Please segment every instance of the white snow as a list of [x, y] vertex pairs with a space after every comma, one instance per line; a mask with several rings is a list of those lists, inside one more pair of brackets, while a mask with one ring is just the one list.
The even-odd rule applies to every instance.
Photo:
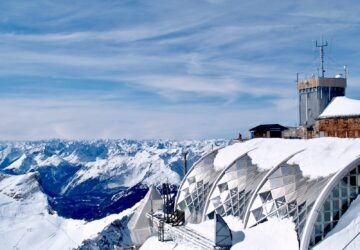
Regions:
[[[233, 245], [232, 250], [252, 249], [265, 250], [265, 249], [272, 250], [287, 250], [298, 249], [297, 235], [295, 229], [295, 224], [289, 219], [270, 218], [267, 222], [260, 224], [255, 227], [244, 230], [242, 222], [238, 218], [231, 216], [226, 216], [224, 219], [233, 233]], [[186, 225], [200, 234], [214, 241], [215, 234], [214, 232], [215, 228], [214, 224], [214, 220], [210, 220], [197, 224], [188, 224]]]
[[45, 196], [41, 191], [36, 180], [36, 174], [30, 172], [29, 174], [14, 176], [6, 176], [1, 180], [0, 185], [0, 240], [2, 249], [71, 249], [80, 245], [83, 240], [91, 238], [101, 231], [114, 220], [119, 219], [131, 214], [138, 205], [137, 203], [133, 208], [125, 210], [119, 214], [114, 214], [99, 220], [88, 222], [81, 220], [66, 219], [54, 214], [49, 213], [47, 200]]
[[183, 158], [183, 151], [189, 152], [188, 159], [192, 162], [194, 157], [198, 157], [206, 153], [213, 148], [227, 144], [227, 140], [187, 140], [183, 141], [165, 140], [114, 140], [80, 141], [51, 140], [47, 141], [0, 142], [0, 163], [7, 170], [12, 170], [19, 174], [23, 174], [31, 170], [35, 171], [40, 168], [45, 167], [63, 167], [68, 165], [80, 168], [62, 188], [63, 193], [77, 186], [78, 185], [93, 179], [110, 180], [109, 187], [131, 187], [139, 183], [150, 185], [157, 185], [167, 181], [173, 184], [180, 184], [182, 171], [181, 167]]
[[352, 99], [345, 97], [337, 97], [332, 100], [332, 101], [327, 107], [320, 115], [319, 118], [326, 118], [344, 116], [349, 116], [360, 115], [360, 100]]
[[356, 250], [360, 249], [360, 195], [352, 203], [348, 209], [345, 213], [340, 219], [338, 223], [335, 227], [327, 236], [324, 240], [314, 247], [314, 250], [344, 249], [349, 250]]
[[[243, 229], [243, 224], [238, 218], [231, 216], [226, 216], [224, 218], [232, 232], [233, 238], [233, 245], [231, 250], [241, 250], [245, 249], [264, 250], [298, 250], [298, 246], [297, 235], [295, 229], [295, 224], [289, 219], [285, 219], [271, 218], [267, 221], [255, 227], [247, 229]], [[189, 248], [189, 244], [186, 242], [176, 245], [172, 242], [168, 242], [164, 243], [158, 242], [157, 237], [150, 237], [144, 244], [140, 250], [160, 249], [158, 250], [167, 249], [185, 249]], [[188, 227], [209, 239], [213, 241], [215, 236], [214, 229], [214, 220], [209, 220], [198, 224], [187, 224], [186, 227]]]
[[9, 170], [18, 169], [22, 166], [23, 163], [26, 158], [26, 156], [24, 153], [21, 157], [5, 168], [5, 170]]
[[145, 243], [141, 246], [140, 250], [168, 250], [172, 249], [181, 250], [193, 250], [194, 248], [190, 246], [184, 245], [179, 245], [172, 241], [161, 242], [159, 241], [157, 236], [152, 236], [147, 239]]
[[236, 143], [226, 147], [220, 149], [214, 160], [214, 167], [216, 171], [219, 171], [223, 169], [229, 165], [240, 156], [245, 153], [256, 148], [261, 142], [260, 140], [250, 140], [244, 143]]
[[210, 240], [214, 241], [215, 237], [215, 221], [213, 220], [208, 220], [198, 224], [193, 224], [189, 223], [185, 226], [187, 227], [198, 232], [200, 234], [206, 238], [210, 239]]
[[54, 166], [58, 166], [62, 163], [62, 159], [58, 156], [57, 155], [53, 155], [49, 157], [43, 157], [40, 155], [39, 155], [35, 158], [37, 165], [37, 166], [41, 167]]
[[243, 240], [234, 245], [230, 250], [241, 250], [245, 249], [260, 250], [298, 250], [298, 246], [297, 235], [295, 229], [295, 224], [289, 219], [268, 218], [270, 219], [266, 222], [260, 224], [255, 227], [243, 230], [243, 234], [244, 232]]
[[290, 164], [299, 164], [304, 176], [315, 178], [332, 174], [347, 166], [347, 165], [360, 156], [360, 139], [352, 139], [328, 138], [319, 138], [307, 140], [269, 139], [262, 138], [250, 140], [242, 143], [237, 143], [219, 150], [214, 162], [214, 166], [217, 171], [223, 169], [230, 164], [237, 158], [248, 151], [253, 163], [258, 165], [259, 169], [269, 170], [294, 154], [296, 154], [286, 162]]
[[[181, 180], [179, 174], [183, 172], [180, 168], [183, 157], [183, 151], [185, 150], [191, 153], [191, 157], [195, 155], [200, 156], [212, 149], [214, 145], [222, 145], [228, 142], [223, 140], [189, 141], [173, 141], [167, 140], [145, 141], [135, 141], [133, 142], [117, 140], [105, 142], [101, 141], [93, 143], [85, 142], [76, 146], [80, 149], [75, 150], [71, 145], [76, 142], [62, 142], [67, 145], [66, 149], [62, 150], [50, 157], [42, 154], [35, 159], [41, 167], [46, 163], [47, 156], [49, 158], [48, 162], [52, 162], [56, 166], [62, 162], [82, 166], [62, 189], [63, 194], [74, 187], [92, 179], [111, 180], [108, 187], [131, 187], [139, 183], [150, 185], [158, 185], [166, 181], [175, 184], [179, 184]], [[80, 147], [93, 147], [97, 148], [103, 145], [108, 150], [104, 155], [100, 155], [95, 157], [89, 157], [87, 151], [82, 152]], [[23, 151], [23, 145], [15, 145]], [[51, 141], [47, 144], [51, 145]]]

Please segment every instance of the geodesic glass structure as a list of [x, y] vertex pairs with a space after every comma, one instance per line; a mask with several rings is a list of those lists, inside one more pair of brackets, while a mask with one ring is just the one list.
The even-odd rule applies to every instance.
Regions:
[[176, 208], [183, 210], [185, 213], [186, 219], [192, 222], [196, 223], [201, 221], [201, 218], [207, 196], [218, 174], [214, 167], [214, 160], [219, 150], [215, 150], [210, 153], [206, 155], [194, 164], [185, 177], [179, 189], [176, 199]]
[[324, 239], [329, 232], [335, 227], [342, 215], [346, 212], [350, 205], [353, 200], [355, 200], [360, 193], [360, 163], [351, 169], [346, 175], [336, 182], [323, 203], [316, 217], [316, 220], [312, 228], [309, 246], [312, 247]]
[[311, 178], [304, 176], [300, 165], [287, 163], [289, 159], [297, 154], [290, 155], [281, 163], [269, 169], [261, 169], [255, 164], [256, 160], [248, 153], [241, 155], [228, 166], [218, 172], [214, 168], [214, 160], [219, 150], [215, 150], [201, 159], [189, 172], [181, 184], [176, 202], [176, 207], [188, 213], [188, 221], [195, 223], [214, 218], [216, 213], [222, 216], [233, 215], [238, 217], [243, 221], [245, 228], [253, 227], [273, 217], [284, 218], [290, 218], [295, 224], [301, 250], [312, 248], [324, 239], [330, 231], [334, 228], [341, 217], [347, 210], [351, 203], [360, 194], [360, 149], [358, 157], [353, 157], [352, 162], [338, 168], [337, 172], [317, 178]]
[[295, 228], [300, 238], [306, 221], [307, 215], [310, 212], [318, 193], [324, 186], [330, 177], [313, 180], [303, 177], [302, 173], [298, 165], [290, 165], [286, 163], [283, 163], [272, 171], [263, 181], [257, 193], [251, 202], [245, 221], [245, 227], [251, 227], [266, 221], [270, 217], [287, 218], [291, 217], [295, 224]]
[[243, 219], [247, 205], [258, 184], [267, 172], [266, 170], [259, 170], [256, 164], [253, 164], [248, 154], [246, 154], [238, 159], [221, 173], [210, 192], [204, 211], [203, 219], [210, 219], [214, 218], [215, 213], [222, 215], [220, 216], [232, 215]]

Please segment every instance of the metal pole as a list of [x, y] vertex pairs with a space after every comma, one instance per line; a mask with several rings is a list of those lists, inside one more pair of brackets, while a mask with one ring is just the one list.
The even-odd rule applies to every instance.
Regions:
[[301, 73], [297, 72], [296, 75], [296, 82], [298, 85], [299, 81], [299, 74]]
[[188, 152], [184, 152], [183, 166], [184, 176], [184, 178], [187, 172], [187, 156]]
[[324, 64], [324, 47], [328, 46], [328, 42], [326, 40], [325, 45], [323, 42], [319, 45], [317, 41], [316, 42], [316, 47], [320, 48], [320, 65], [321, 71], [321, 75], [323, 78], [325, 73]]

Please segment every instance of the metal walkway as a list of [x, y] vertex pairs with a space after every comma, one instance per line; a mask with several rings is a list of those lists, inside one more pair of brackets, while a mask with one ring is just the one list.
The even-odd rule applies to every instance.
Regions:
[[[175, 242], [185, 244], [183, 243], [189, 244], [189, 243], [195, 248], [193, 249], [209, 250], [213, 250], [214, 248], [214, 243], [209, 239], [200, 234], [192, 229], [189, 228], [185, 226], [173, 226], [169, 224], [165, 223], [164, 226], [164, 231], [167, 239], [168, 238], [169, 238]], [[147, 213], [146, 216], [153, 221], [154, 225], [158, 226], [160, 223], [160, 218], [151, 214]]]

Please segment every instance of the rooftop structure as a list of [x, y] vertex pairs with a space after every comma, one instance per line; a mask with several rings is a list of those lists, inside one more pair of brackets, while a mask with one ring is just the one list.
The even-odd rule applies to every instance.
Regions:
[[333, 100], [325, 110], [320, 114], [319, 119], [329, 118], [342, 117], [349, 117], [360, 116], [360, 100], [352, 99], [345, 97], [337, 97], [333, 99]]
[[325, 77], [324, 62], [324, 48], [329, 44], [325, 43], [320, 45], [316, 44], [316, 46], [320, 48], [320, 63], [321, 73], [318, 77], [313, 76], [312, 78], [301, 81], [297, 81], [297, 88], [299, 92], [299, 124], [306, 128], [310, 128], [314, 126], [315, 121], [324, 110], [333, 98], [340, 96], [344, 96], [347, 83], [346, 74], [347, 76], [346, 67], [344, 76], [339, 74], [334, 77]]
[[287, 130], [288, 128], [278, 124], [262, 124], [250, 129], [252, 139], [253, 138], [281, 138], [282, 136], [282, 131]]
[[315, 135], [321, 137], [327, 136], [328, 137], [355, 138], [360, 138], [360, 100], [356, 100], [345, 97], [336, 97], [322, 113], [317, 120], [315, 124]]
[[[301, 249], [308, 249], [320, 243], [334, 227], [360, 192], [360, 139], [319, 138], [307, 140], [263, 139], [254, 139], [243, 143], [239, 143], [216, 150], [206, 156], [192, 167], [180, 185], [175, 206], [180, 209], [184, 210], [189, 221], [198, 223], [208, 219], [214, 218], [216, 214], [236, 216], [242, 220], [246, 228], [252, 227], [266, 221], [271, 217], [290, 218], [295, 223]], [[211, 175], [211, 182], [207, 177]]]
[[346, 82], [346, 78], [326, 78], [319, 77], [299, 82], [297, 86], [298, 86], [299, 96], [299, 105], [300, 125], [308, 128], [313, 126], [316, 120], [319, 116], [325, 109], [332, 99], [336, 97], [345, 95]]
[[150, 221], [146, 216], [147, 213], [154, 213], [161, 212], [163, 208], [163, 202], [162, 198], [160, 194], [154, 186], [151, 186], [148, 192], [144, 198], [141, 202], [140, 206], [136, 209], [134, 214], [131, 218], [128, 225], [133, 243], [136, 245], [141, 245], [150, 235], [154, 234], [153, 228]]

